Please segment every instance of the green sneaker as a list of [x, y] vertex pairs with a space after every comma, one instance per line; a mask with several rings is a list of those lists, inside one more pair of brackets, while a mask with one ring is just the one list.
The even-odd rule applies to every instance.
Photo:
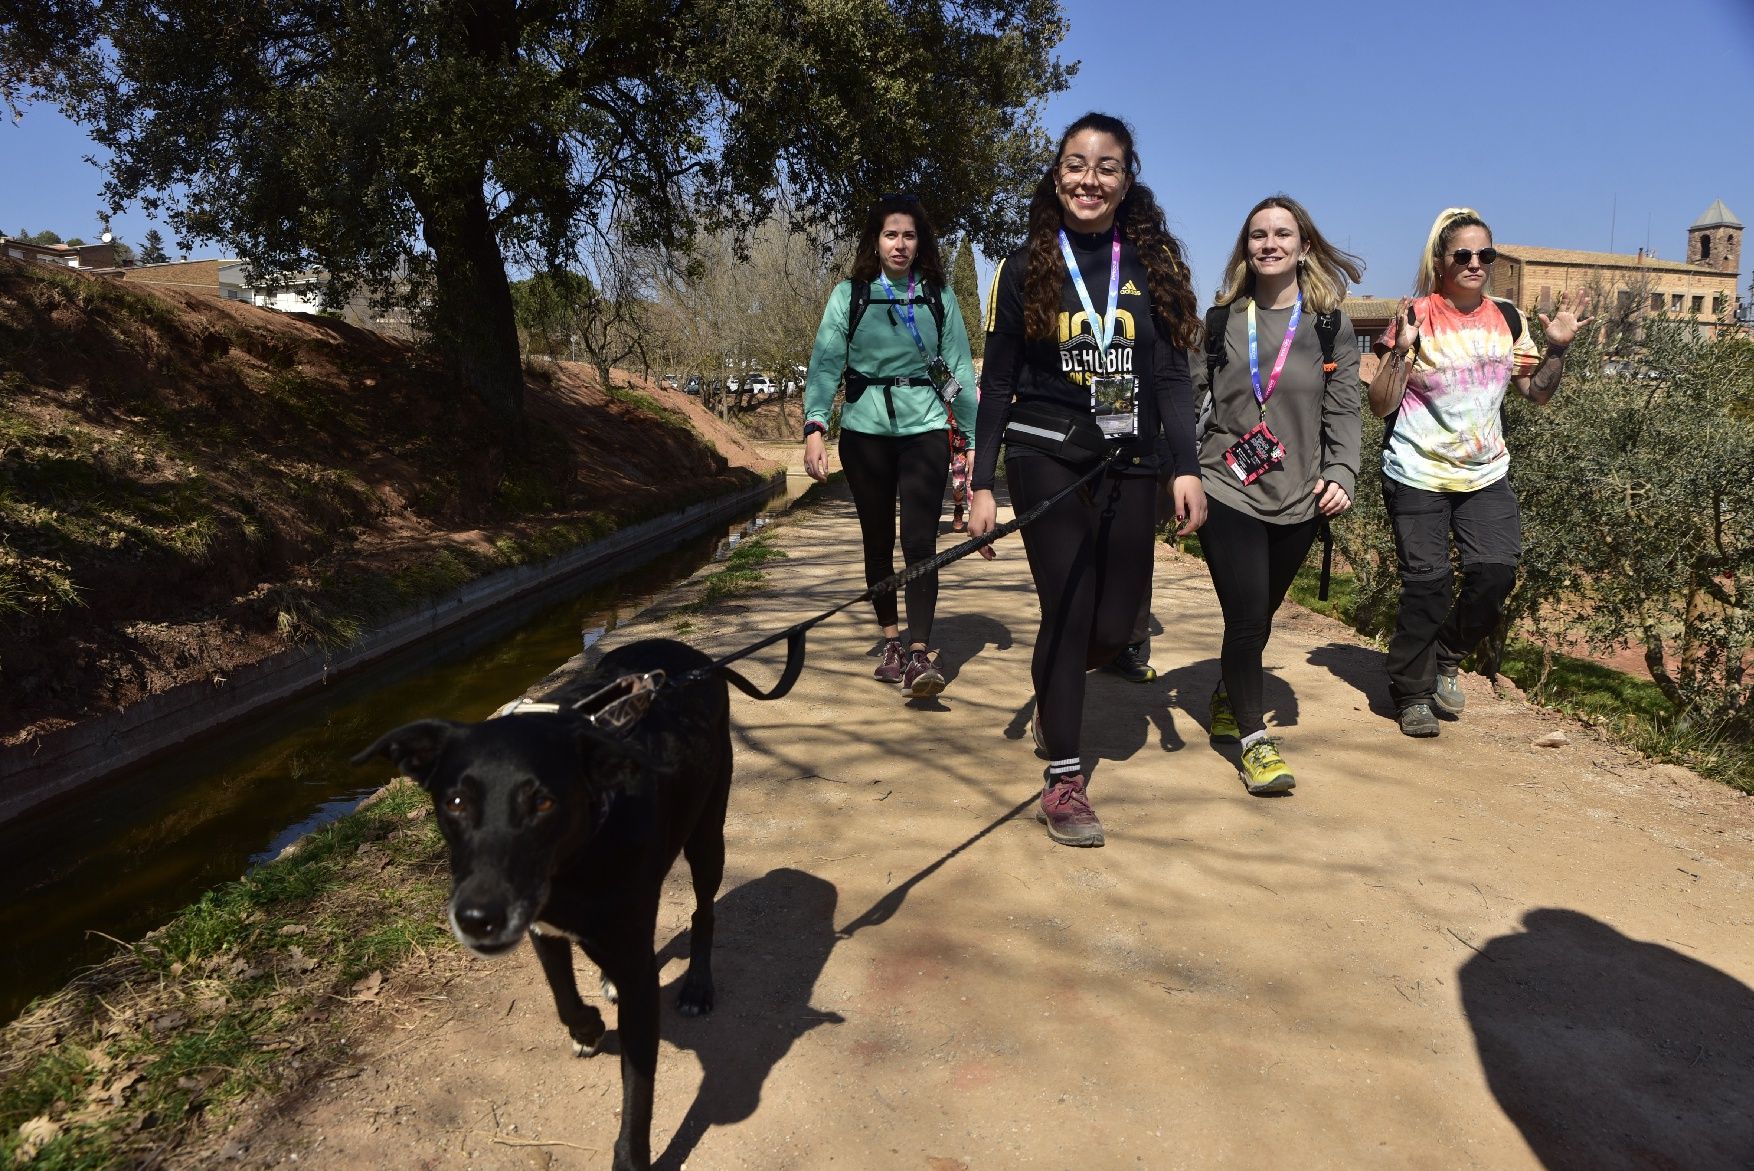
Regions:
[[1239, 775], [1250, 794], [1261, 795], [1285, 792], [1295, 787], [1295, 779], [1272, 740], [1264, 738], [1250, 745], [1243, 753]]
[[1215, 743], [1240, 743], [1241, 735], [1234, 713], [1229, 704], [1227, 694], [1220, 690], [1213, 693], [1210, 702], [1209, 739]]

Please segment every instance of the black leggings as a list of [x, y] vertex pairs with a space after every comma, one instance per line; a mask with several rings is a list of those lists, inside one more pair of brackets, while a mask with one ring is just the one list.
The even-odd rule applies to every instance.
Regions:
[[[1129, 642], [1142, 593], [1150, 589], [1157, 485], [1154, 477], [1110, 472], [1066, 499], [1021, 531], [1042, 614], [1032, 662], [1032, 675], [1045, 748], [1051, 762], [1078, 758], [1086, 671], [1105, 664]], [[1077, 480], [1082, 473], [1044, 455], [1007, 459], [1006, 470], [1013, 508], [1019, 515]]]
[[[872, 586], [898, 571], [893, 559], [896, 540], [896, 503], [899, 495], [901, 547], [908, 565], [935, 555], [949, 458], [949, 437], [947, 429], [896, 438], [842, 430], [839, 451], [860, 523], [867, 586]], [[929, 642], [938, 590], [938, 577], [934, 571], [905, 586], [909, 627], [903, 642]], [[873, 598], [876, 616], [881, 626], [898, 625], [898, 607], [894, 592]]]
[[1271, 524], [1207, 496], [1208, 515], [1197, 535], [1221, 606], [1224, 622], [1221, 661], [1223, 683], [1241, 733], [1244, 737], [1264, 729], [1263, 653], [1271, 632], [1272, 617], [1282, 603], [1319, 530], [1319, 516], [1294, 524]]

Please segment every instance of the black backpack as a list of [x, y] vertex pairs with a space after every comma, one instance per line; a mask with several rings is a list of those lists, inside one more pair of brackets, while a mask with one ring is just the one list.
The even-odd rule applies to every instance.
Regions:
[[[1205, 315], [1205, 345], [1208, 379], [1208, 397], [1217, 370], [1227, 364], [1224, 341], [1230, 305], [1212, 307]], [[1316, 315], [1314, 323], [1321, 349], [1325, 382], [1337, 369], [1335, 353], [1341, 318], [1338, 309]], [[1209, 402], [1203, 406], [1201, 415], [1208, 414]]]
[[[856, 371], [850, 364], [850, 351], [851, 343], [861, 320], [871, 302], [870, 282], [853, 280], [846, 327], [846, 342], [847, 358], [844, 377], [844, 390], [847, 404], [855, 403], [875, 380]], [[930, 309], [938, 331], [938, 337], [942, 338], [946, 315], [941, 288], [929, 282], [924, 282], [925, 295], [924, 302]], [[891, 306], [906, 304], [891, 298], [884, 298], [875, 303]]]

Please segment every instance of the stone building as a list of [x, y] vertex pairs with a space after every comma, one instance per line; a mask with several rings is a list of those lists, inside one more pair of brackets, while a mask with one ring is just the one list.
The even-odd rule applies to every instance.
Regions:
[[[1552, 313], [1559, 295], [1583, 292], [1613, 298], [1612, 307], [1598, 306], [1597, 315], [1612, 312], [1631, 322], [1653, 314], [1699, 319], [1702, 329], [1722, 330], [1751, 315], [1740, 302], [1742, 223], [1721, 200], [1715, 200], [1688, 229], [1686, 260], [1667, 260], [1643, 249], [1631, 254], [1560, 249], [1494, 242], [1500, 256], [1490, 272], [1489, 293], [1517, 305], [1525, 314]], [[1371, 343], [1386, 327], [1399, 298], [1351, 297], [1342, 306], [1353, 323], [1363, 357], [1361, 374], [1368, 382], [1377, 364], [1369, 352]]]
[[1587, 292], [1614, 298], [1613, 306], [1601, 305], [1600, 312], [1617, 311], [1627, 318], [1659, 313], [1678, 318], [1696, 317], [1715, 330], [1738, 317], [1742, 224], [1721, 200], [1715, 200], [1688, 229], [1685, 260], [1664, 259], [1640, 249], [1634, 254], [1581, 251], [1497, 243], [1500, 257], [1491, 274], [1491, 295], [1512, 301], [1526, 312], [1552, 312], [1559, 295]]

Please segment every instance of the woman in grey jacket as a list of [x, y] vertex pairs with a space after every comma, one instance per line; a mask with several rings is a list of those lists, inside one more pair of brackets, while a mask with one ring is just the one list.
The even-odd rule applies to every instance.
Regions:
[[[1208, 356], [1195, 389], [1209, 391], [1211, 408], [1201, 433], [1200, 460], [1209, 516], [1198, 536], [1223, 612], [1222, 681], [1211, 702], [1210, 739], [1243, 746], [1240, 776], [1251, 794], [1277, 793], [1294, 787], [1294, 776], [1265, 730], [1262, 657], [1273, 618], [1325, 518], [1337, 516], [1352, 505], [1361, 439], [1359, 352], [1351, 323], [1340, 310], [1347, 282], [1361, 279], [1362, 262], [1325, 241], [1300, 203], [1280, 194], [1263, 200], [1245, 217], [1209, 321]], [[1331, 360], [1324, 358], [1322, 334], [1331, 340]]]

